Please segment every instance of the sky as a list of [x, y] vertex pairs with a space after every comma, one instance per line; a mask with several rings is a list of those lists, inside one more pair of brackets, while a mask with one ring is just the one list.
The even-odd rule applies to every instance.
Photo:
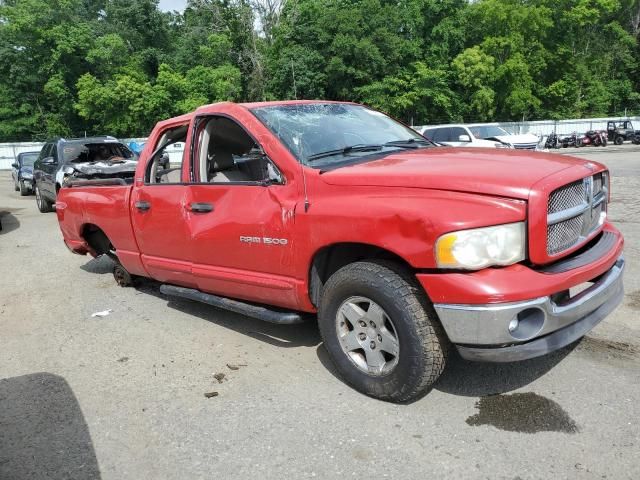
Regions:
[[176, 10], [180, 11], [184, 10], [187, 0], [160, 0], [159, 5], [160, 9], [164, 11], [171, 11]]

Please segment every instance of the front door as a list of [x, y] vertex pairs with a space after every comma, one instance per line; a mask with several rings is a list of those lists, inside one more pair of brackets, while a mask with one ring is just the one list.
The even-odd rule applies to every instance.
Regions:
[[258, 145], [238, 123], [227, 117], [211, 117], [199, 121], [198, 145], [194, 153], [194, 177], [199, 181], [190, 186], [187, 214], [191, 239], [192, 271], [199, 289], [221, 295], [294, 308], [298, 306], [294, 274], [294, 244], [292, 236], [295, 219], [296, 193], [294, 187], [286, 184], [273, 162], [264, 155]]

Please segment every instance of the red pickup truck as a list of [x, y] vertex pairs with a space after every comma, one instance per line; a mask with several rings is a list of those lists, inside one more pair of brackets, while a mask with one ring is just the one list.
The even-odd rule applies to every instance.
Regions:
[[[379, 112], [357, 104], [318, 100], [243, 104], [222, 103], [201, 107], [196, 112], [159, 123], [150, 135], [133, 179], [70, 180], [58, 195], [56, 210], [66, 245], [76, 254], [109, 255], [117, 261], [114, 273], [119, 284], [128, 284], [133, 276], [150, 277], [163, 283], [162, 292], [193, 299], [272, 322], [289, 324], [302, 321], [305, 312], [316, 314], [326, 349], [345, 381], [360, 391], [383, 400], [408, 401], [423, 395], [442, 373], [451, 344], [466, 359], [506, 363], [543, 355], [580, 339], [617, 306], [623, 297], [623, 237], [607, 219], [610, 178], [604, 165], [558, 155], [509, 150], [444, 148], [435, 146], [414, 131]], [[186, 145], [182, 158], [166, 159], [165, 150], [177, 141]]]

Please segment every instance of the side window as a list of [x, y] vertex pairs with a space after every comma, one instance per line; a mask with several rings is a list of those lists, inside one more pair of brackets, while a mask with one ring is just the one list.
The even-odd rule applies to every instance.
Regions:
[[177, 184], [182, 183], [183, 146], [186, 139], [188, 128], [188, 124], [174, 127], [168, 129], [163, 132], [154, 148], [152, 156], [148, 161], [145, 173], [145, 184]]
[[50, 152], [51, 144], [48, 143], [44, 145], [40, 152], [39, 157], [38, 155], [38, 160], [41, 161], [48, 156], [49, 152]]
[[59, 159], [58, 156], [58, 152], [57, 143], [55, 143], [51, 145], [51, 149], [48, 155], [49, 156], [53, 157], [55, 163], [58, 163]]
[[469, 135], [467, 131], [463, 128], [459, 127], [454, 127], [449, 129], [450, 130], [450, 134], [448, 135], [452, 138], [448, 141], [454, 142], [469, 141], [471, 140], [460, 140], [460, 136], [464, 135], [465, 136], [469, 137]]
[[451, 132], [450, 134], [451, 129], [449, 128], [439, 128], [437, 132], [436, 137], [439, 139], [436, 141], [443, 142], [448, 142], [452, 141]]
[[194, 158], [193, 167], [196, 171], [194, 177], [198, 179], [200, 183], [237, 183], [241, 184], [252, 183], [282, 183], [282, 177], [278, 170], [252, 138], [238, 123], [226, 117], [211, 116], [203, 118], [198, 121], [197, 134], [197, 146], [194, 152]]
[[436, 141], [434, 135], [437, 131], [437, 129], [426, 129], [425, 131], [424, 129], [423, 136], [426, 138], [433, 141]]

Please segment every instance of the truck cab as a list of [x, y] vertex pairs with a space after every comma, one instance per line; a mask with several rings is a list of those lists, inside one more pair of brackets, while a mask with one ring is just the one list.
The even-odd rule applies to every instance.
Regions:
[[[440, 147], [382, 113], [357, 104], [319, 101], [208, 104], [188, 115], [160, 122], [146, 142], [132, 184], [121, 181], [71, 181], [60, 190], [56, 211], [65, 243], [75, 254], [110, 255], [116, 262], [114, 274], [123, 285], [133, 276], [149, 277], [163, 283], [161, 291], [278, 323], [294, 324], [316, 314], [322, 339], [337, 370], [349, 385], [368, 395], [391, 401], [410, 401], [427, 392], [444, 369], [449, 352], [454, 347], [465, 359], [505, 363], [544, 355], [583, 337], [622, 301], [623, 236], [606, 218], [611, 179], [605, 165], [539, 152]], [[175, 143], [185, 143], [183, 158], [167, 161], [166, 150]]]

